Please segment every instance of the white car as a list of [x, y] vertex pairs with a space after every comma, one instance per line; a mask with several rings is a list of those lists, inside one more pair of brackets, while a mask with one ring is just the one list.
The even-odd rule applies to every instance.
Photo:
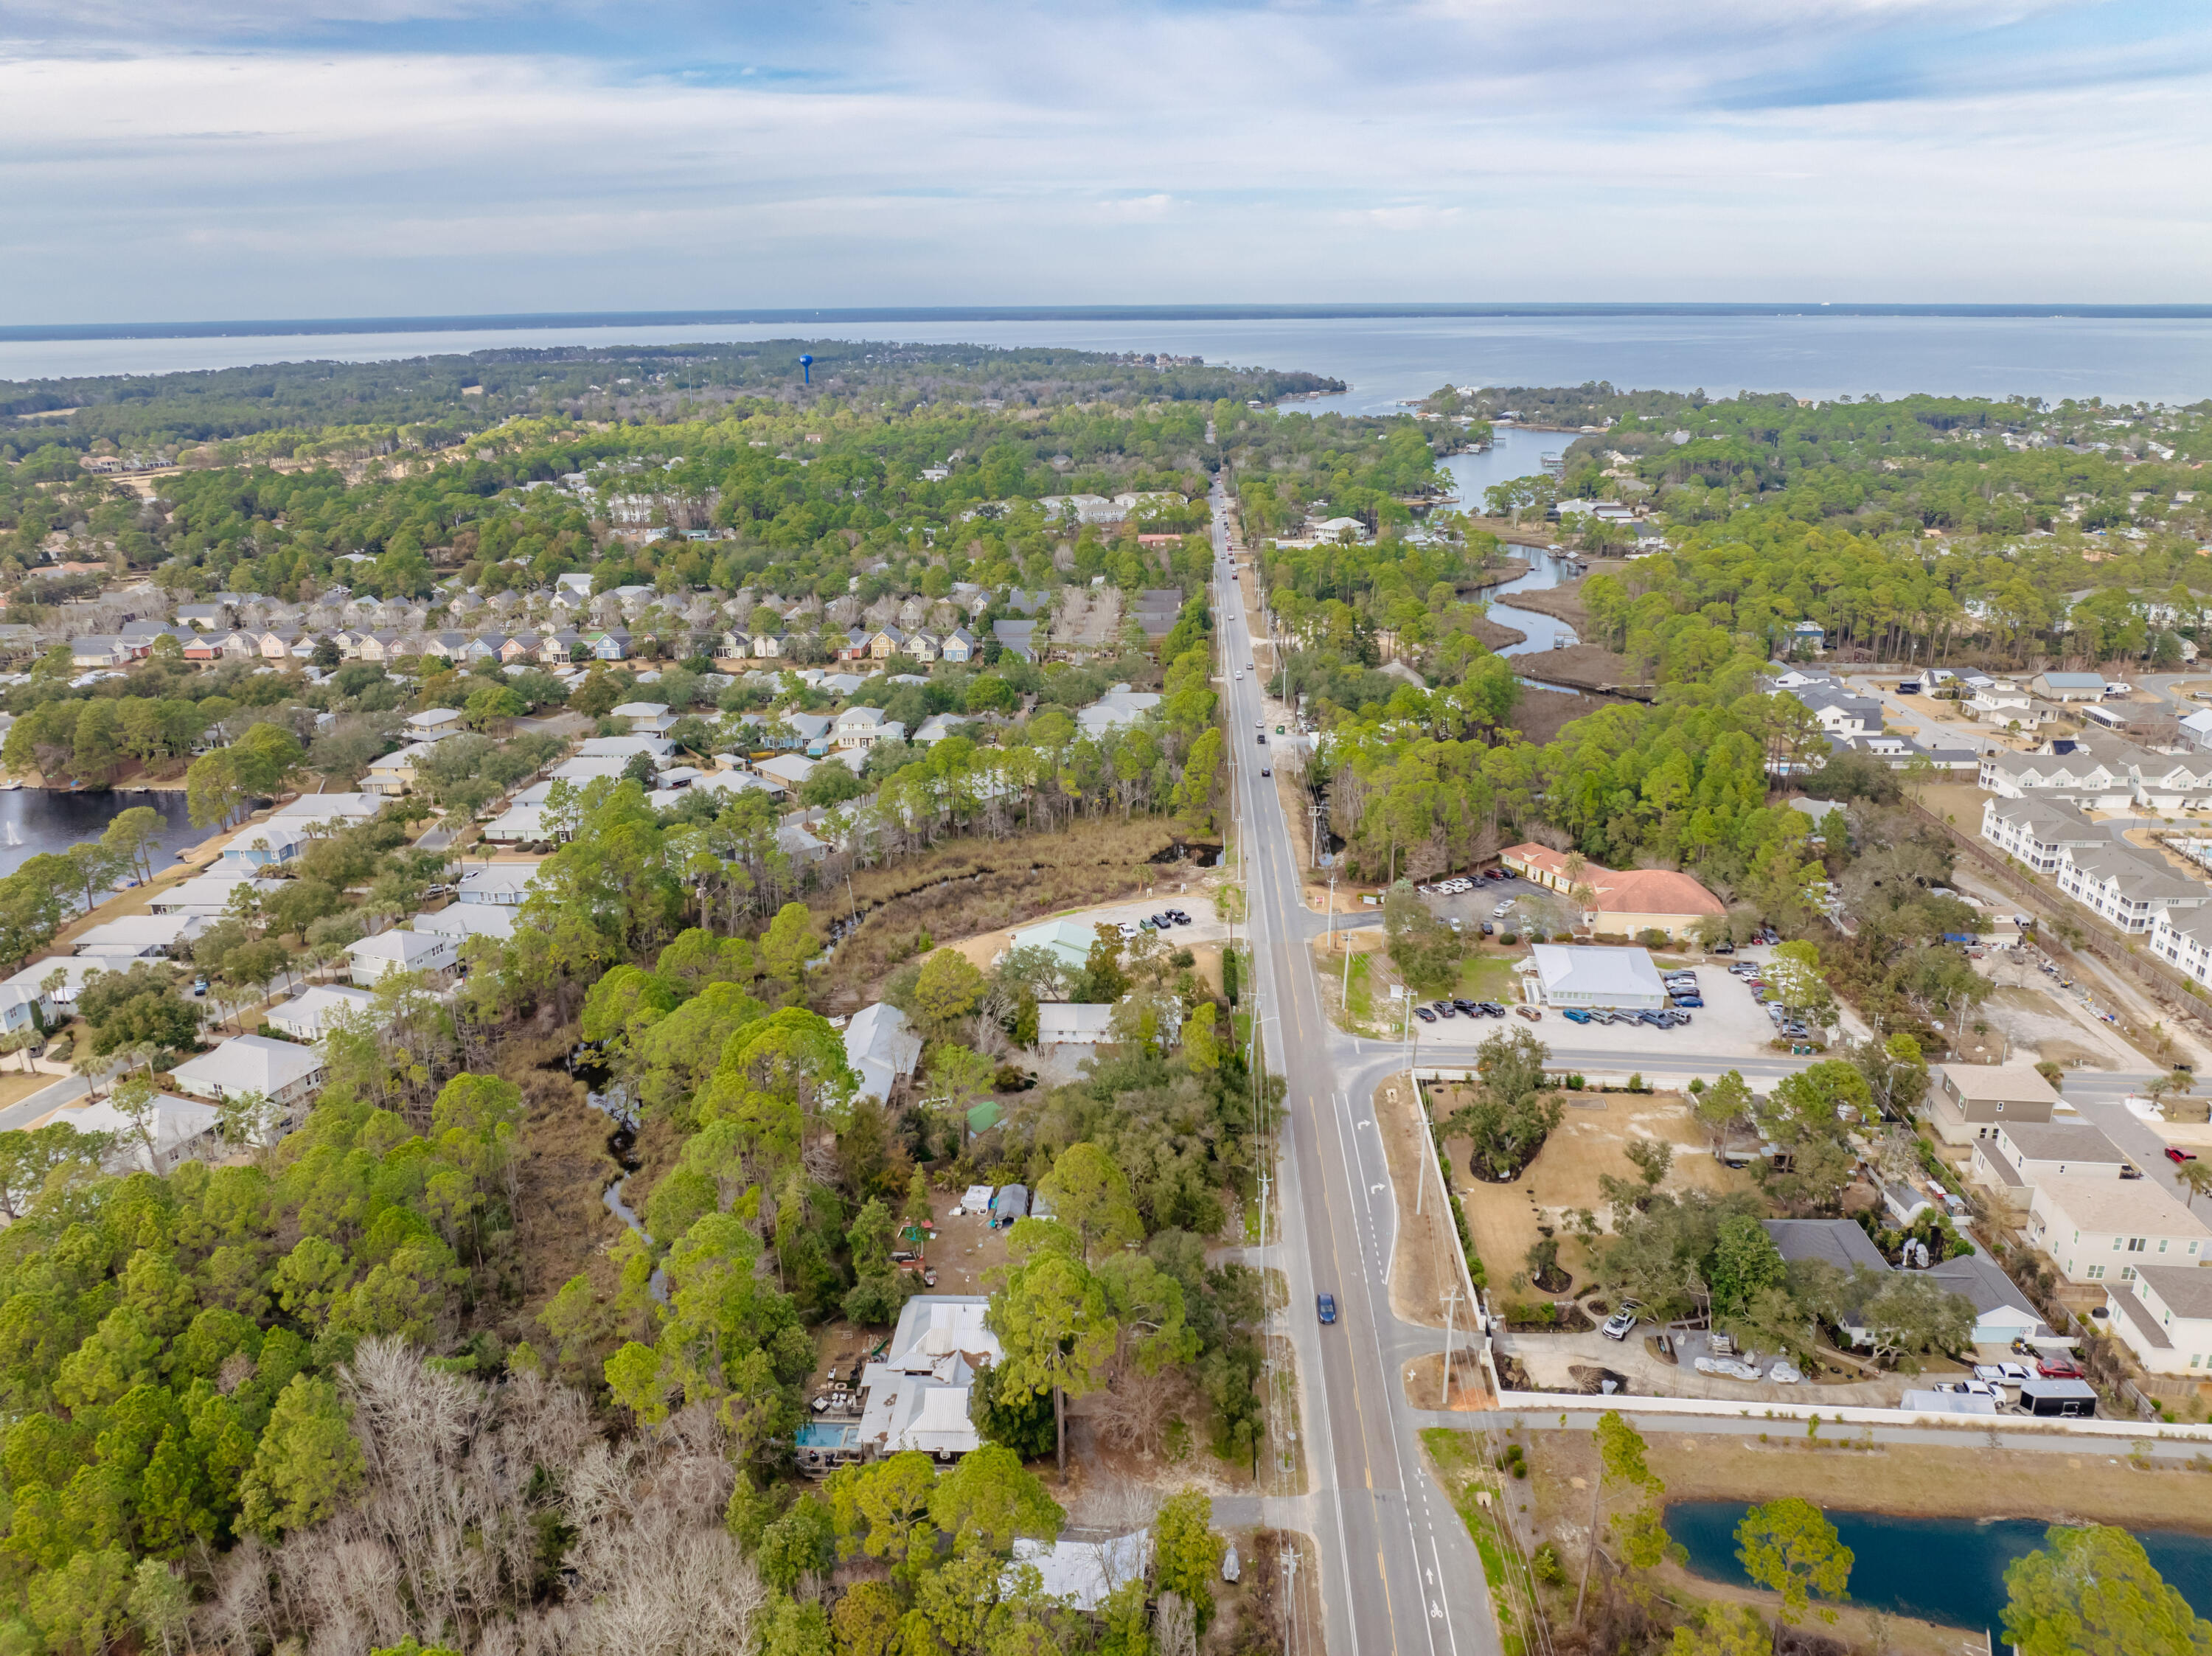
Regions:
[[1492, 919], [1502, 919], [1511, 911], [1514, 906], [1512, 900], [1508, 899], [1500, 902], [1494, 907], [1492, 912]]
[[2129, 695], [2133, 694], [2133, 686], [2125, 682], [2114, 682], [2106, 683], [2104, 687], [2105, 694], [2108, 695]]
[[1139, 928], [1132, 923], [1123, 922], [1117, 925], [1118, 934], [1125, 940], [1133, 940], [1140, 935]]

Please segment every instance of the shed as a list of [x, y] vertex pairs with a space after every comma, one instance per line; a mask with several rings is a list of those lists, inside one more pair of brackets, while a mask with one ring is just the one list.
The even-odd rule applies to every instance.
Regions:
[[1017, 1184], [1000, 1187], [993, 1198], [991, 1210], [994, 1227], [1006, 1226], [1028, 1215], [1029, 1194], [1026, 1186]]

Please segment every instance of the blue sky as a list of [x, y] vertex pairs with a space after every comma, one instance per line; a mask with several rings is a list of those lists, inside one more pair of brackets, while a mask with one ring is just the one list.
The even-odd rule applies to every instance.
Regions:
[[2212, 241], [2212, 6], [2030, 0], [1431, 0], [1430, 3], [1020, 5], [996, 0], [834, 0], [811, 6], [552, 0], [195, 0], [190, 4], [9, 0], [0, 7], [0, 244], [9, 255], [0, 323], [800, 305], [1544, 299], [2203, 301]]

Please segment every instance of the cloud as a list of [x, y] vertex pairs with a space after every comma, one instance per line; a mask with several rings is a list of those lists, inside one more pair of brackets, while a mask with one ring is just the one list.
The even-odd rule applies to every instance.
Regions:
[[650, 9], [584, 0], [323, 0], [94, 9], [17, 0], [0, 31], [0, 183], [10, 204], [11, 321], [726, 305], [1468, 298], [2175, 298], [2200, 287], [2212, 21], [2142, 5], [1948, 0], [1692, 0], [1538, 9], [1500, 0], [1169, 5], [1116, 0], [1080, 12], [995, 0], [813, 9], [681, 0]]

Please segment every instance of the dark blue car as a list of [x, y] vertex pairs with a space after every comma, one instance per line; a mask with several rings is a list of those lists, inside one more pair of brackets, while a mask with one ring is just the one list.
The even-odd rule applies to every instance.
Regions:
[[1324, 1325], [1333, 1325], [1337, 1319], [1336, 1303], [1332, 1294], [1322, 1293], [1317, 1295], [1317, 1313], [1320, 1322]]

